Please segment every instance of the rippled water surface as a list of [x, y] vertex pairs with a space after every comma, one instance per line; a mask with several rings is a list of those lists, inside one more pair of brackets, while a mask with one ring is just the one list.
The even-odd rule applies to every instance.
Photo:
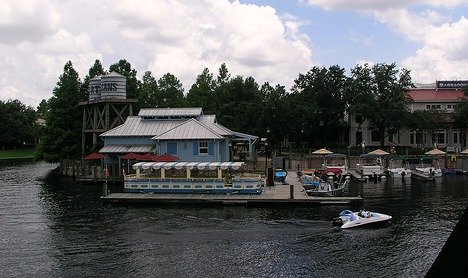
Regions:
[[468, 203], [468, 176], [445, 176], [438, 182], [414, 182], [389, 181], [378, 183], [352, 183], [346, 193], [352, 196], [364, 196], [364, 208], [392, 215], [394, 220], [389, 227], [378, 229], [365, 229], [333, 231], [330, 220], [347, 207], [273, 208], [222, 207], [155, 207], [102, 205], [99, 198], [103, 188], [99, 185], [74, 183], [47, 174], [57, 166], [41, 162], [0, 162], [0, 276], [59, 277], [248, 277], [422, 277], [429, 269]]

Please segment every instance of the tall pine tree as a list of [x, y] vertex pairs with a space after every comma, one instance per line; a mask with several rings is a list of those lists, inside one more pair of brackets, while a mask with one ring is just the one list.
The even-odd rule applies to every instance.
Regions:
[[84, 93], [80, 90], [81, 86], [81, 82], [78, 74], [73, 67], [72, 62], [69, 61], [65, 64], [63, 73], [59, 78], [56, 86], [53, 91], [53, 96], [48, 100], [49, 110], [46, 116], [46, 122], [45, 131], [39, 147], [39, 156], [48, 161], [55, 161], [61, 158], [76, 158], [80, 156], [81, 150], [82, 109], [78, 106], [79, 101], [83, 100], [85, 97]]

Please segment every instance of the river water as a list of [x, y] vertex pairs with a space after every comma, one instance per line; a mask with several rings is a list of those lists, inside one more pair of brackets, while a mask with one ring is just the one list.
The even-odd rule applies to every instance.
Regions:
[[468, 176], [445, 176], [437, 182], [393, 181], [374, 183], [351, 183], [346, 194], [364, 197], [364, 209], [393, 215], [393, 223], [386, 228], [333, 231], [330, 220], [347, 207], [339, 206], [301, 208], [196, 207], [190, 206], [176, 207], [115, 206], [102, 204], [99, 198], [102, 192], [101, 185], [76, 183], [47, 174], [57, 166], [41, 162], [1, 162], [0, 167], [0, 276], [6, 277], [260, 277], [421, 277], [425, 275], [468, 204]]

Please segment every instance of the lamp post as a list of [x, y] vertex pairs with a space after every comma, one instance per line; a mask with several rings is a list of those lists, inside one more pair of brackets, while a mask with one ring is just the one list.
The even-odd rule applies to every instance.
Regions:
[[269, 146], [269, 137], [270, 131], [269, 126], [266, 131], [267, 133], [265, 144], [265, 167], [266, 171], [268, 167], [268, 162]]

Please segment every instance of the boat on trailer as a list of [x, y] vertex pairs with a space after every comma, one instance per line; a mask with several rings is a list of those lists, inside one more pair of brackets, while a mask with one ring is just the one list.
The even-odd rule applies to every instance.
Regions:
[[262, 194], [265, 181], [260, 174], [247, 173], [242, 170], [244, 162], [140, 162], [133, 165], [133, 168], [137, 173], [124, 176], [124, 192], [133, 193], [183, 193], [187, 194], [194, 193], [225, 194]]

